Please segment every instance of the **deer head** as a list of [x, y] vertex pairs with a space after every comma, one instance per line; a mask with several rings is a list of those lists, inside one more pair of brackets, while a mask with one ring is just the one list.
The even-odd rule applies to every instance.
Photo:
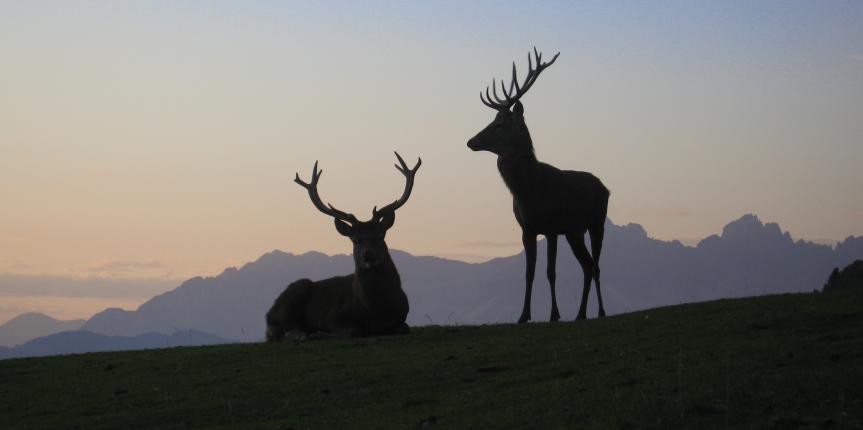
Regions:
[[551, 61], [546, 63], [541, 62], [541, 54], [534, 47], [535, 69], [530, 53], [528, 53], [529, 71], [522, 85], [518, 85], [516, 65], [513, 61], [511, 82], [508, 90], [502, 79], [500, 85], [503, 95], [503, 99], [496, 93], [497, 83], [494, 78], [490, 90], [488, 86], [484, 93], [480, 93], [482, 103], [497, 111], [495, 119], [475, 136], [468, 141], [467, 146], [474, 151], [489, 151], [498, 155], [518, 155], [522, 153], [533, 153], [531, 138], [524, 120], [524, 109], [520, 99], [535, 82], [542, 71], [555, 62], [559, 55], [555, 54]]
[[353, 214], [342, 212], [330, 204], [324, 204], [317, 191], [317, 185], [323, 170], [318, 170], [316, 160], [313, 170], [311, 179], [309, 183], [303, 181], [296, 175], [295, 182], [307, 189], [310, 199], [317, 209], [325, 214], [333, 217], [336, 229], [341, 234], [351, 239], [353, 246], [353, 254], [356, 269], [371, 270], [391, 261], [385, 239], [386, 231], [393, 226], [395, 219], [395, 211], [407, 202], [410, 196], [414, 181], [414, 177], [422, 162], [420, 158], [413, 169], [409, 168], [399, 154], [395, 152], [400, 165], [394, 165], [406, 178], [405, 188], [401, 197], [397, 200], [385, 206], [379, 210], [375, 207], [372, 212], [372, 218], [368, 221], [359, 221]]

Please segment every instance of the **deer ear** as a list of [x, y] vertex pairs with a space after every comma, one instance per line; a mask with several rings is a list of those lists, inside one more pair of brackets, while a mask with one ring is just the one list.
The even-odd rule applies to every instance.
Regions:
[[385, 211], [381, 218], [380, 223], [385, 229], [389, 229], [394, 225], [395, 217], [395, 211]]
[[516, 102], [513, 108], [513, 113], [522, 116], [524, 112], [524, 109], [522, 104], [520, 101], [516, 101]]
[[352, 227], [347, 223], [338, 219], [334, 219], [334, 223], [337, 230], [340, 234], [347, 237], [351, 236], [352, 232]]

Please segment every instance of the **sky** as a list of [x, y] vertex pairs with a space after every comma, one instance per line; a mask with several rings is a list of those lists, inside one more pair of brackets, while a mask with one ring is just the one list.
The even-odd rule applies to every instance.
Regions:
[[[349, 253], [350, 245], [293, 181], [296, 171], [306, 180], [316, 159], [325, 172], [318, 187], [323, 199], [366, 220], [373, 206], [389, 203], [401, 194], [404, 179], [393, 167], [395, 149], [410, 163], [423, 159], [411, 200], [400, 210], [386, 243], [408, 252], [474, 261], [520, 252], [519, 230], [492, 154], [470, 152], [465, 142], [493, 119], [494, 112], [481, 104], [478, 93], [496, 77], [508, 77], [514, 60], [524, 74], [529, 49], [562, 54], [522, 99], [538, 158], [563, 169], [591, 171], [612, 190], [608, 217], [617, 224], [640, 223], [652, 237], [690, 242], [717, 233], [730, 221], [751, 212], [803, 239], [830, 242], [863, 232], [863, 2], [774, 1], [674, 2], [148, 2], [4, 1], [0, 11], [0, 273], [78, 279], [151, 279], [165, 285], [196, 275], [212, 276], [270, 251]], [[44, 309], [37, 298], [13, 297], [0, 284], [0, 317], [27, 308]]]

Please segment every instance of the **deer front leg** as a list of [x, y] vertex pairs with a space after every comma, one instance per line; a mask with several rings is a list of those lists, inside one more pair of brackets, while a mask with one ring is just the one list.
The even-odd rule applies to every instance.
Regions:
[[579, 320], [586, 319], [586, 314], [587, 304], [593, 272], [594, 263], [584, 243], [583, 232], [579, 234], [566, 234], [567, 240], [575, 256], [582, 268], [584, 276], [584, 283], [581, 300], [578, 313], [576, 319]]
[[526, 270], [525, 279], [526, 283], [524, 304], [521, 316], [518, 321], [518, 323], [525, 323], [531, 319], [530, 309], [530, 305], [532, 289], [532, 285], [535, 273], [536, 257], [536, 235], [524, 231], [522, 237], [526, 258]]
[[556, 299], [556, 288], [555, 284], [556, 276], [556, 264], [557, 242], [558, 238], [556, 234], [546, 235], [547, 245], [547, 276], [551, 292], [551, 310], [550, 321], [555, 322], [559, 320], [560, 316]]
[[374, 319], [369, 322], [369, 335], [375, 336], [382, 335], [405, 335], [410, 333], [410, 327], [404, 322], [394, 318], [386, 318], [382, 319]]

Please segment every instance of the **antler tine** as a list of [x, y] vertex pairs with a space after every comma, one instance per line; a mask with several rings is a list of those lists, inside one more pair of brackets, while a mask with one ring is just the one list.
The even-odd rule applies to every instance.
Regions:
[[325, 214], [350, 223], [356, 223], [357, 221], [356, 217], [352, 214], [338, 210], [329, 203], [325, 205], [322, 201], [317, 190], [317, 185], [321, 175], [322, 175], [322, 170], [318, 170], [318, 162], [317, 159], [314, 165], [311, 179], [309, 183], [307, 183], [301, 180], [298, 173], [296, 174], [294, 182], [305, 188], [308, 192], [310, 198], [315, 207], [320, 211]]
[[[500, 99], [496, 92], [496, 81], [493, 77], [492, 92], [498, 105], [509, 107], [508, 100], [504, 100]], [[503, 85], [503, 82], [501, 82], [501, 85]]]
[[513, 89], [515, 89], [514, 95], [515, 94], [519, 94], [517, 93], [521, 90], [519, 86], [518, 87], [517, 73], [515, 61], [513, 61], [512, 75], [512, 79], [510, 89], [510, 93], [513, 93]]
[[[504, 102], [498, 99], [497, 103], [493, 101], [492, 97], [489, 92], [489, 88], [487, 85], [485, 93], [485, 99], [483, 99], [483, 92], [480, 93], [482, 102], [487, 106], [496, 110], [504, 110], [510, 107]], [[492, 87], [495, 87], [496, 83], [493, 79], [493, 83]]]
[[534, 47], [534, 55], [536, 62], [535, 69], [529, 51], [528, 55], [529, 65], [529, 71], [521, 88], [513, 98], [513, 103], [521, 98], [536, 81], [540, 73], [545, 69], [554, 63], [560, 54], [558, 51], [549, 63], [542, 63], [542, 53], [540, 52]]
[[410, 170], [405, 162], [401, 156], [396, 152], [398, 151], [394, 151], [394, 155], [395, 154], [400, 165], [398, 165], [394, 164], [397, 170], [398, 170], [404, 174], [406, 174]]
[[[542, 63], [542, 53], [538, 51], [536, 47], [533, 47], [533, 57], [529, 51], [527, 55], [529, 68], [523, 84], [519, 86], [517, 75], [517, 70], [515, 62], [513, 62], [512, 73], [512, 79], [508, 91], [503, 79], [500, 83], [504, 98], [503, 100], [496, 92], [497, 84], [496, 78], [492, 78], [491, 92], [487, 85], [484, 98], [482, 91], [480, 94], [482, 103], [489, 107], [499, 111], [509, 110], [529, 89], [535, 82], [542, 71], [554, 63], [560, 54], [559, 51], [548, 63]], [[534, 67], [534, 60], [537, 62]]]
[[375, 207], [373, 210], [373, 219], [377, 219], [380, 214], [386, 211], [395, 211], [407, 202], [411, 194], [414, 182], [415, 175], [422, 163], [422, 159], [418, 157], [418, 161], [413, 169], [409, 168], [401, 156], [395, 150], [394, 152], [401, 166], [395, 165], [396, 169], [404, 175], [406, 179], [405, 186], [402, 196], [397, 200], [390, 204], [383, 207], [379, 210]]
[[[499, 110], [499, 108], [493, 104], [492, 104], [490, 100], [486, 102], [486, 98], [483, 96], [483, 92], [481, 91], [480, 93], [481, 101], [487, 106], [494, 109]], [[488, 93], [488, 86], [486, 89], [486, 93]]]
[[[501, 88], [505, 98], [507, 102], [508, 105], [511, 98], [511, 94], [506, 89], [503, 79], [502, 79], [500, 83]], [[512, 87], [512, 84], [509, 86]]]

